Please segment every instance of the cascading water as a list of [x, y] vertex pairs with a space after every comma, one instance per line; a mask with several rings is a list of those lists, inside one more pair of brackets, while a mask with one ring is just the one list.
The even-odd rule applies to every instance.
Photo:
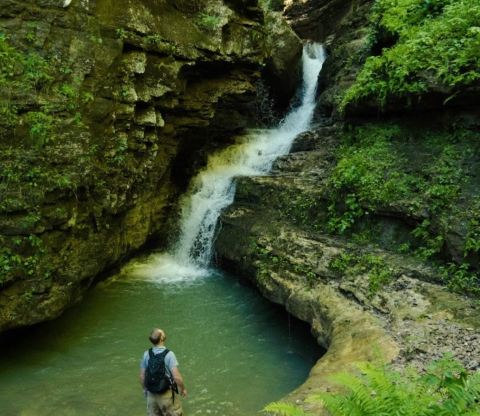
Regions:
[[216, 224], [221, 211], [233, 202], [235, 190], [234, 178], [242, 176], [255, 176], [267, 174], [270, 170], [274, 161], [280, 156], [288, 153], [295, 137], [310, 127], [315, 107], [315, 97], [318, 77], [326, 56], [322, 45], [308, 42], [303, 49], [302, 61], [303, 69], [303, 82], [300, 94], [300, 104], [291, 110], [275, 129], [251, 131], [241, 142], [211, 156], [208, 161], [207, 167], [194, 178], [190, 187], [190, 192], [181, 200], [181, 232], [174, 249], [168, 254], [158, 256], [147, 264], [138, 265], [135, 274], [154, 279], [182, 280], [203, 274], [211, 259]]

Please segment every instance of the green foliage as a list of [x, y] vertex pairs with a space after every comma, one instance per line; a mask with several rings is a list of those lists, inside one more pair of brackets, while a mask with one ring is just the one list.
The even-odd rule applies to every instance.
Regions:
[[338, 162], [330, 178], [328, 186], [331, 196], [331, 203], [329, 207], [330, 219], [328, 225], [330, 232], [343, 233], [354, 225], [356, 220], [366, 214], [370, 210], [389, 205], [405, 198], [411, 191], [412, 178], [402, 170], [403, 157], [394, 151], [391, 141], [401, 133], [396, 125], [372, 126], [368, 125], [354, 130], [345, 136], [343, 145], [338, 152]]
[[3, 247], [0, 250], [0, 287], [12, 279], [12, 275], [15, 275], [17, 268], [21, 266], [22, 262], [21, 257], [9, 248]]
[[205, 12], [201, 12], [198, 16], [196, 20], [196, 24], [200, 27], [207, 30], [214, 30], [218, 29], [221, 25], [222, 21], [221, 17], [216, 15], [207, 13]]
[[34, 95], [41, 86], [46, 82], [52, 79], [49, 66], [45, 59], [35, 52], [25, 53], [12, 46], [6, 36], [0, 33], [0, 130], [7, 132], [18, 123], [18, 107], [13, 99], [19, 96], [23, 96]]
[[29, 112], [26, 117], [26, 120], [30, 128], [30, 136], [33, 142], [38, 145], [41, 146], [50, 142], [52, 138], [52, 134], [54, 126], [54, 119], [52, 115], [41, 112]]
[[[382, 415], [423, 416], [471, 416], [478, 415], [480, 411], [480, 373], [469, 374], [462, 366], [450, 356], [446, 356], [440, 360], [432, 362], [429, 366], [425, 374], [420, 374], [417, 370], [413, 369], [403, 372], [394, 371], [388, 366], [369, 363], [358, 366], [362, 374], [358, 375], [347, 373], [339, 374], [333, 378], [338, 383], [344, 387], [344, 393], [325, 393], [311, 397], [311, 402], [320, 401], [332, 416], [378, 416]], [[264, 410], [271, 414], [286, 416], [301, 416], [306, 415], [298, 407], [276, 403], [269, 405]]]
[[153, 44], [153, 45], [161, 43], [163, 41], [163, 37], [161, 35], [157, 34], [152, 34], [154, 35], [149, 35], [145, 37], [146, 42], [149, 44]]
[[121, 40], [123, 40], [127, 37], [127, 33], [125, 29], [121, 28], [117, 28], [115, 32], [117, 38]]
[[126, 152], [128, 148], [128, 137], [125, 135], [118, 135], [115, 141], [114, 156], [112, 159], [113, 164], [116, 165], [121, 165], [125, 162]]
[[[52, 89], [52, 83], [66, 75], [72, 74], [71, 68], [65, 67], [58, 69], [51, 62], [29, 47], [25, 50], [15, 47], [5, 35], [0, 34], [0, 134], [14, 136], [16, 127], [24, 123], [28, 126], [31, 142], [38, 146], [43, 146], [53, 141], [53, 133], [58, 122], [58, 112], [66, 110], [74, 116], [74, 121], [78, 119], [80, 105], [88, 103], [93, 99], [93, 95], [87, 92], [80, 94], [80, 88], [81, 80], [73, 78], [71, 83], [63, 83]], [[45, 100], [46, 90], [48, 93], [48, 104], [40, 105], [37, 103]], [[32, 102], [36, 104], [36, 109], [32, 111]]]
[[0, 288], [15, 280], [30, 278], [50, 278], [50, 270], [42, 265], [42, 258], [45, 253], [43, 241], [35, 235], [30, 235], [27, 237], [16, 237], [9, 241], [4, 237], [0, 237]]
[[420, 242], [420, 246], [414, 251], [417, 257], [423, 260], [427, 260], [436, 254], [439, 253], [444, 243], [444, 239], [442, 235], [435, 235], [431, 230], [431, 220], [425, 220], [412, 231], [412, 235]]
[[449, 288], [453, 291], [461, 293], [467, 293], [476, 296], [480, 296], [480, 275], [476, 272], [472, 271], [470, 265], [466, 262], [461, 264], [449, 263], [445, 266], [440, 267], [440, 271], [442, 279], [447, 286]]
[[420, 185], [420, 190], [425, 197], [429, 202], [429, 207], [431, 212], [436, 213], [443, 209], [457, 199], [460, 194], [461, 186], [465, 180], [465, 175], [460, 164], [464, 156], [454, 144], [444, 142], [440, 144], [441, 150], [435, 161], [423, 172], [427, 180]]
[[469, 252], [476, 253], [480, 250], [480, 221], [476, 218], [469, 221], [467, 238], [466, 240], [464, 252], [466, 256]]
[[329, 264], [330, 269], [343, 276], [352, 276], [367, 275], [368, 281], [368, 291], [369, 296], [373, 296], [380, 289], [387, 284], [391, 282], [395, 273], [394, 269], [388, 265], [387, 261], [381, 256], [373, 254], [363, 254], [361, 255], [353, 253], [343, 252], [331, 260]]
[[[328, 182], [328, 230], [333, 233], [342, 234], [349, 233], [351, 238], [362, 239], [359, 244], [370, 244], [375, 241], [375, 236], [359, 235], [362, 224], [369, 224], [370, 213], [400, 209], [405, 213], [421, 219], [411, 231], [410, 236], [397, 247], [398, 252], [412, 254], [423, 260], [444, 261], [441, 256], [445, 251], [445, 242], [454, 216], [461, 215], [467, 225], [464, 252], [465, 260], [459, 264], [447, 264], [441, 268], [441, 276], [446, 285], [453, 291], [479, 295], [479, 274], [472, 266], [480, 249], [480, 199], [470, 196], [470, 202], [466, 202], [464, 192], [467, 187], [473, 186], [471, 169], [478, 151], [478, 133], [454, 125], [451, 130], [440, 131], [413, 129], [392, 124], [369, 124], [352, 129], [344, 134], [343, 143], [337, 154], [338, 161]], [[379, 271], [372, 273], [370, 288], [373, 294], [389, 278]], [[342, 262], [350, 268], [354, 267], [358, 260], [337, 258], [331, 266], [341, 273]]]
[[[406, 213], [410, 212], [423, 218], [412, 231], [410, 241], [403, 241], [399, 251], [413, 253], [423, 260], [434, 258], [442, 251], [450, 222], [449, 218], [458, 205], [462, 190], [469, 179], [468, 171], [464, 169], [475, 156], [479, 136], [475, 132], [455, 126], [450, 130], [439, 131], [414, 129], [392, 124], [368, 124], [361, 127], [354, 128], [344, 134], [342, 145], [337, 152], [337, 163], [328, 182], [328, 230], [333, 233], [342, 234], [358, 230], [359, 224], [368, 221], [369, 213], [387, 210], [401, 210]], [[469, 214], [469, 230], [465, 247], [465, 253], [475, 253], [480, 244], [479, 237], [480, 209]]]
[[382, 40], [389, 39], [380, 55], [368, 57], [354, 84], [344, 95], [341, 102], [341, 109], [349, 104], [366, 99], [374, 100], [382, 108], [391, 96], [406, 96], [425, 93], [435, 85], [452, 89], [454, 93], [472, 84], [480, 79], [480, 8], [479, 0], [376, 0], [371, 16], [372, 44], [378, 43], [382, 47]]
[[331, 259], [328, 268], [332, 270], [341, 274], [344, 273], [356, 263], [356, 257], [353, 253], [343, 252]]
[[464, 249], [464, 256], [467, 257], [468, 255], [478, 253], [480, 250], [480, 197], [477, 196], [474, 201], [471, 209], [467, 214], [469, 218], [468, 222], [467, 233]]
[[282, 191], [275, 194], [275, 198], [278, 202], [281, 212], [289, 221], [312, 230], [318, 230], [322, 225], [319, 217], [323, 214], [322, 200], [312, 192], [299, 189], [282, 189]]

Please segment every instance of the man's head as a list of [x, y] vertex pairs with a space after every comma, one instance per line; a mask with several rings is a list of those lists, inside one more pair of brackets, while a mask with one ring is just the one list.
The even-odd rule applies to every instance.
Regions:
[[164, 331], [162, 329], [156, 328], [154, 329], [153, 329], [149, 337], [149, 340], [153, 343], [151, 344], [156, 345], [163, 344], [164, 343], [166, 339], [166, 335]]

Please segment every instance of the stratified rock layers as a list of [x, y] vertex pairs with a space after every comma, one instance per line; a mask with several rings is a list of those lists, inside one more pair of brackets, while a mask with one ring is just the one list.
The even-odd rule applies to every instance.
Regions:
[[[98, 274], [141, 247], [155, 235], [165, 244], [168, 224], [174, 214], [172, 207], [189, 178], [202, 163], [207, 148], [246, 126], [254, 115], [255, 84], [266, 64], [280, 78], [286, 69], [296, 64], [301, 48], [300, 41], [281, 19], [260, 9], [256, 1], [238, 2], [204, 1], [198, 10], [194, 7], [198, 2], [169, 2], [130, 0], [73, 1], [65, 8], [62, 1], [2, 1], [0, 5], [0, 30], [11, 45], [29, 57], [41, 56], [49, 63], [48, 74], [54, 74], [42, 88], [26, 97], [14, 91], [9, 108], [14, 108], [20, 120], [15, 128], [1, 133], [0, 160], [2, 167], [0, 222], [1, 253], [0, 331], [31, 324], [56, 317], [83, 294]], [[274, 62], [270, 59], [279, 41], [288, 46], [288, 52]], [[42, 135], [43, 143], [32, 144], [30, 139], [54, 123], [55, 129]], [[31, 124], [30, 132], [24, 128], [23, 113], [42, 123]]]
[[[319, 405], [304, 400], [311, 394], [336, 389], [329, 376], [340, 371], [351, 370], [355, 362], [379, 359], [399, 366], [414, 365], [421, 368], [433, 358], [440, 358], [443, 353], [451, 352], [471, 370], [479, 368], [480, 309], [474, 300], [448, 292], [446, 288], [434, 283], [438, 278], [435, 270], [410, 256], [398, 255], [371, 244], [329, 235], [321, 228], [327, 214], [328, 196], [328, 180], [335, 165], [335, 156], [342, 130], [341, 125], [323, 126], [300, 136], [293, 146], [292, 153], [278, 160], [271, 175], [259, 177], [242, 178], [238, 180], [235, 202], [222, 216], [216, 247], [219, 264], [233, 273], [250, 281], [269, 299], [284, 306], [295, 316], [310, 323], [314, 334], [327, 351], [312, 370], [309, 379], [287, 398], [315, 414], [322, 414]], [[341, 264], [356, 256], [381, 262], [391, 275], [388, 281], [373, 289], [368, 268], [357, 268], [351, 273]], [[381, 218], [383, 213], [370, 213]]]

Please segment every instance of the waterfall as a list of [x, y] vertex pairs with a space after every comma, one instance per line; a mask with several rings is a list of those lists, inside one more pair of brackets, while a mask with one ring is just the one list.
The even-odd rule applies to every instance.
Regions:
[[170, 275], [169, 281], [198, 275], [209, 265], [213, 250], [215, 227], [221, 211], [233, 202], [235, 191], [235, 178], [243, 176], [255, 176], [267, 174], [270, 170], [274, 161], [280, 156], [288, 153], [296, 136], [309, 129], [315, 108], [315, 97], [318, 77], [326, 56], [322, 44], [308, 43], [304, 45], [302, 57], [303, 77], [299, 105], [293, 107], [276, 128], [252, 131], [241, 139], [238, 143], [210, 156], [206, 167], [192, 181], [188, 192], [181, 201], [180, 237], [169, 254], [158, 256], [150, 263], [141, 265], [135, 274], [149, 275], [153, 278]]

